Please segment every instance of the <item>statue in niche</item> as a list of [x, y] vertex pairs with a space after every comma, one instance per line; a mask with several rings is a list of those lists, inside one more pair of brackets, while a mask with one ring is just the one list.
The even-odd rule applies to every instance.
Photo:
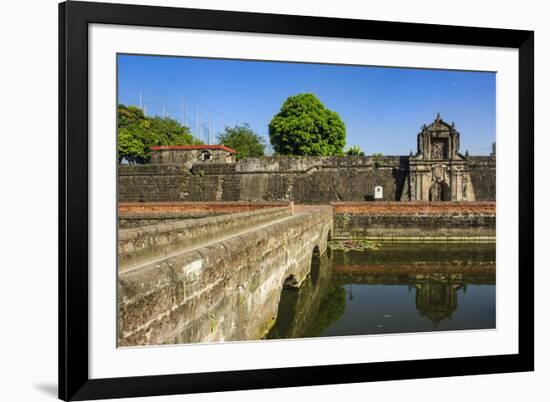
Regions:
[[463, 200], [467, 200], [468, 189], [467, 182], [467, 177], [464, 175], [462, 178], [462, 198]]

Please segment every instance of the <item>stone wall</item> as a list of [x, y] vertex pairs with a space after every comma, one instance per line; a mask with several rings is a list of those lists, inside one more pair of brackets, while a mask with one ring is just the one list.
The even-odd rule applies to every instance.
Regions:
[[294, 206], [291, 202], [281, 201], [283, 202], [264, 202], [260, 203], [240, 202], [179, 202], [169, 203], [165, 202], [133, 203], [118, 203], [118, 219], [119, 229], [133, 228], [171, 222], [186, 219], [195, 219], [216, 216], [230, 213], [250, 211], [258, 210], [268, 208]]
[[318, 207], [299, 211], [287, 221], [274, 223], [270, 225], [171, 257], [135, 268], [119, 272], [118, 281], [118, 346], [126, 346], [261, 339], [273, 325], [276, 316], [283, 284], [290, 280], [299, 285], [305, 280], [311, 268], [313, 253], [318, 249], [321, 254], [327, 249], [327, 239], [332, 228], [332, 207]]
[[371, 252], [349, 251], [342, 258], [342, 252], [335, 252], [334, 273], [338, 275], [361, 276], [375, 276], [411, 278], [417, 280], [444, 273], [459, 276], [466, 275], [481, 275], [485, 276], [496, 275], [496, 249], [494, 243], [483, 243], [477, 244], [473, 247], [467, 243], [441, 243], [436, 247], [431, 243], [418, 243], [413, 246], [407, 243], [387, 243], [378, 249]]
[[220, 145], [214, 146], [204, 146], [199, 145], [195, 146], [158, 146], [152, 147], [151, 158], [151, 164], [183, 164], [190, 167], [197, 161], [208, 159], [209, 161], [214, 162], [232, 163], [236, 161], [235, 151], [229, 148]]
[[287, 206], [293, 206], [292, 202], [286, 201], [262, 202], [263, 203], [249, 202], [216, 202], [210, 201], [208, 202], [150, 202], [146, 203], [138, 202], [122, 202], [118, 203], [118, 211], [119, 215], [132, 214], [157, 214], [168, 213], [197, 214], [210, 213], [214, 214], [233, 213], [238, 212], [253, 211], [261, 209], [271, 208]]
[[163, 223], [171, 223], [183, 220], [196, 219], [223, 215], [223, 213], [208, 212], [200, 213], [183, 213], [131, 213], [119, 215], [118, 220], [118, 229], [127, 229], [155, 225]]
[[160, 201], [180, 201], [189, 198], [187, 193], [188, 192], [189, 182], [192, 178], [192, 174], [184, 165], [154, 165], [119, 165], [118, 170], [117, 197], [119, 201], [151, 202]]
[[[118, 195], [120, 201], [147, 202], [156, 201], [262, 201], [292, 200], [298, 203], [307, 203], [318, 204], [334, 201], [364, 201], [373, 199], [375, 186], [383, 186], [383, 200], [390, 201], [409, 200], [408, 156], [384, 156], [380, 158], [369, 156], [343, 157], [276, 157], [248, 158], [235, 163], [195, 163], [190, 170], [182, 165], [163, 165], [119, 166]], [[495, 200], [495, 170], [494, 157], [471, 157], [468, 163], [472, 168], [472, 181], [477, 200]]]
[[200, 243], [231, 235], [250, 228], [292, 216], [292, 206], [256, 210], [190, 220], [181, 220], [149, 226], [118, 230], [118, 265], [120, 271], [152, 260], [165, 257], [176, 251], [192, 247]]
[[476, 156], [469, 157], [470, 175], [475, 195], [477, 201], [496, 201], [496, 160], [494, 157]]
[[481, 240], [492, 240], [496, 234], [496, 219], [495, 204], [491, 202], [474, 202], [464, 203], [442, 202], [433, 203], [423, 202], [396, 203], [386, 202], [364, 203], [348, 203], [332, 203], [334, 210], [334, 238], [373, 238], [403, 240], [445, 240], [449, 238], [473, 240], [477, 238]]
[[403, 197], [408, 198], [407, 173], [407, 157], [387, 156], [377, 159], [366, 157], [279, 157], [249, 158], [235, 163], [195, 163], [190, 170], [181, 165], [165, 165], [119, 166], [118, 189], [118, 201], [127, 202], [181, 201], [264, 201], [292, 200], [299, 203], [325, 203], [342, 200], [363, 201], [373, 198], [375, 186], [380, 185], [384, 187], [384, 200], [399, 200]]

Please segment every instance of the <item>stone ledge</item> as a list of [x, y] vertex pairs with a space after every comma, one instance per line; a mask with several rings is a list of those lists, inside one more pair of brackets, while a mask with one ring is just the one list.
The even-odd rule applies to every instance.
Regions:
[[119, 217], [125, 217], [126, 214], [138, 213], [142, 214], [169, 213], [217, 212], [222, 213], [229, 213], [236, 212], [251, 211], [269, 208], [278, 207], [291, 206], [293, 202], [287, 201], [257, 202], [239, 201], [212, 201], [196, 202], [190, 201], [188, 202], [119, 202], [118, 207]]
[[380, 215], [385, 214], [424, 215], [476, 214], [493, 215], [496, 213], [496, 206], [495, 202], [418, 202], [399, 202], [376, 201], [372, 202], [333, 202], [329, 205], [333, 206], [335, 214], [376, 214]]
[[191, 247], [201, 243], [223, 237], [263, 224], [287, 217], [293, 214], [292, 206], [287, 206], [235, 213], [203, 218], [164, 223], [143, 227], [119, 230], [118, 239], [118, 263], [119, 269], [123, 270], [161, 257], [165, 257], [179, 250]]

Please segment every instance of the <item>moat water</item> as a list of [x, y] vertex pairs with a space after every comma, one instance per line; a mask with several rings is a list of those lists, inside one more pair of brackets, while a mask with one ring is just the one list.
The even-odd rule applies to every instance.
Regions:
[[266, 338], [271, 339], [373, 334], [402, 333], [433, 331], [484, 329], [496, 328], [495, 255], [495, 243], [459, 244], [402, 244], [384, 243], [373, 249], [354, 251], [328, 250], [323, 256], [313, 256], [311, 274], [300, 288], [283, 288], [276, 321]]

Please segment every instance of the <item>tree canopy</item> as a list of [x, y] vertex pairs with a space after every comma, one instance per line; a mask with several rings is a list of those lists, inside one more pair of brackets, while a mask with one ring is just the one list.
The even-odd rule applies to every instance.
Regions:
[[269, 124], [269, 131], [270, 141], [276, 153], [287, 155], [319, 155], [323, 156], [334, 155], [342, 155], [345, 144], [346, 132], [345, 125], [337, 113], [326, 108], [314, 94], [299, 94], [287, 98], [279, 112], [273, 118]]
[[144, 163], [148, 161], [150, 156], [150, 147], [160, 145], [194, 145], [203, 143], [192, 135], [188, 127], [180, 125], [177, 121], [167, 117], [163, 118], [158, 116], [152, 117], [145, 116], [142, 110], [133, 106], [118, 105], [118, 156], [119, 162], [125, 159], [130, 163]]
[[258, 135], [246, 124], [241, 126], [237, 125], [233, 127], [226, 127], [224, 133], [219, 136], [218, 139], [219, 143], [236, 150], [237, 152], [237, 158], [242, 158], [259, 156], [263, 156], [265, 152], [265, 146], [263, 138]]

